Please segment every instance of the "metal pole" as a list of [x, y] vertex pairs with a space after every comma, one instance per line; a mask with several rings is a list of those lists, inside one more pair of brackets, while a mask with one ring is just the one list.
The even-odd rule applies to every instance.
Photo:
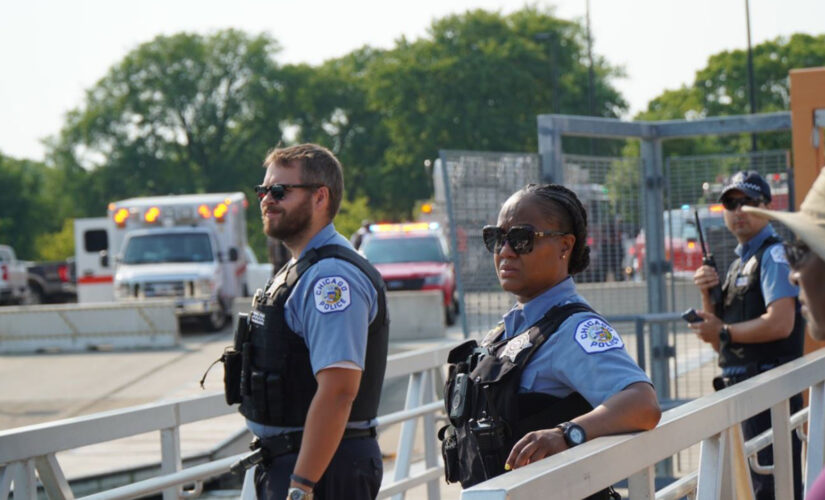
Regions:
[[[588, 111], [590, 116], [597, 116], [594, 107], [594, 65], [592, 53], [592, 41], [590, 15], [590, 0], [586, 0], [586, 27], [587, 45], [588, 67]], [[590, 154], [594, 155], [594, 142], [592, 136], [589, 140], [589, 146]]]
[[[749, 10], [749, 0], [745, 0], [747, 37], [747, 66], [749, 93], [750, 109], [750, 114], [756, 114], [756, 99], [754, 79], [753, 59], [751, 41], [750, 19]], [[756, 134], [751, 133], [751, 152], [757, 152], [756, 138]]]

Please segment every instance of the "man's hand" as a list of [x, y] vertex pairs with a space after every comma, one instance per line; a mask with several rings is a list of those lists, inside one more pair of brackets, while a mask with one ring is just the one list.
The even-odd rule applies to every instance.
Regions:
[[718, 274], [714, 268], [707, 265], [703, 265], [696, 270], [694, 274], [694, 283], [700, 290], [704, 294], [709, 294], [709, 290], [720, 283]]
[[711, 313], [704, 311], [697, 311], [697, 314], [705, 321], [693, 323], [689, 323], [688, 325], [700, 339], [709, 344], [717, 351], [719, 350], [719, 334], [724, 324], [721, 319]]
[[512, 449], [506, 461], [505, 469], [508, 470], [524, 466], [551, 455], [561, 452], [568, 448], [560, 429], [555, 428], [530, 432], [517, 442]]

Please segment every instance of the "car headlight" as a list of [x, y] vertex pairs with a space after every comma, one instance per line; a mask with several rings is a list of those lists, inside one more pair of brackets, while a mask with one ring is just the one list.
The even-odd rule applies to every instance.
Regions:
[[195, 288], [195, 294], [199, 296], [211, 296], [216, 287], [214, 281], [208, 278], [201, 278], [196, 281]]
[[423, 285], [442, 285], [445, 281], [445, 274], [439, 274], [435, 275], [428, 276], [424, 278]]

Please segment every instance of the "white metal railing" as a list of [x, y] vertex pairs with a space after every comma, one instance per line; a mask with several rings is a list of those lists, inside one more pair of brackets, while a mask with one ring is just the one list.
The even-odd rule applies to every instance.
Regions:
[[[237, 412], [237, 408], [226, 405], [222, 393], [146, 405], [24, 427], [0, 432], [0, 500], [7, 500], [13, 490], [15, 500], [37, 498], [38, 478], [49, 499], [73, 499], [74, 495], [56, 457], [58, 452], [155, 431], [160, 431], [161, 457], [161, 475], [85, 497], [89, 499], [123, 499], [163, 492], [164, 500], [193, 497], [199, 495], [203, 480], [229, 472], [230, 465], [247, 453], [222, 458], [183, 469], [180, 442], [180, 426]], [[436, 415], [443, 412], [443, 403], [436, 394], [448, 353], [455, 344], [450, 343], [442, 346], [388, 356], [386, 378], [409, 376], [405, 410], [378, 417], [378, 427], [383, 428], [398, 423], [402, 424], [392, 482], [381, 489], [378, 498], [400, 498], [405, 490], [427, 483], [429, 500], [440, 498], [439, 482], [444, 472], [440, 462], [435, 427]], [[424, 471], [411, 476], [418, 418], [423, 419]], [[184, 485], [193, 485], [193, 490], [183, 490]]]
[[[697, 399], [666, 412], [658, 426], [651, 431], [634, 434], [603, 437], [479, 484], [462, 492], [461, 500], [512, 500], [542, 498], [548, 500], [583, 498], [623, 479], [628, 479], [629, 498], [668, 500], [684, 497], [703, 499], [731, 498], [740, 499], [752, 498], [747, 458], [769, 443], [773, 444], [776, 498], [792, 498], [791, 431], [808, 420], [807, 449], [804, 478], [806, 486], [812, 484], [825, 462], [825, 351], [820, 350], [711, 395]], [[657, 462], [701, 442], [700, 461], [697, 473], [658, 491], [654, 488], [654, 466]], [[771, 410], [772, 430], [743, 443], [740, 422], [767, 409]], [[806, 390], [810, 391], [809, 407], [790, 418], [788, 398]]]

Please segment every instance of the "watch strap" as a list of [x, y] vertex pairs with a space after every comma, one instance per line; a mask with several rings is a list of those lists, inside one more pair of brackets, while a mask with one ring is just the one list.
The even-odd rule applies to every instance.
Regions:
[[314, 489], [317, 483], [312, 481], [308, 479], [293, 473], [290, 476], [290, 480], [307, 487]]

